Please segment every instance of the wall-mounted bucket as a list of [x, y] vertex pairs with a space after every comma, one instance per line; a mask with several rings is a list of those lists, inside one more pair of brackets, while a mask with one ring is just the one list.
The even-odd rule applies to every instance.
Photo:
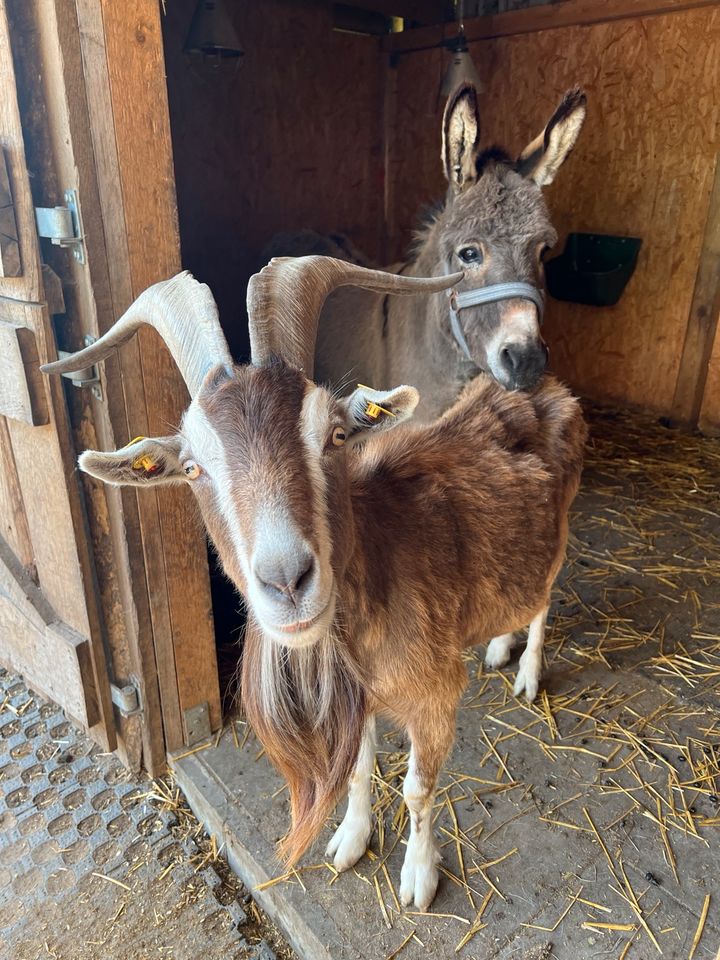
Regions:
[[545, 275], [549, 292], [556, 299], [590, 305], [609, 306], [616, 304], [635, 269], [642, 241], [640, 238], [586, 233], [572, 233], [568, 236], [563, 254], [545, 263]]

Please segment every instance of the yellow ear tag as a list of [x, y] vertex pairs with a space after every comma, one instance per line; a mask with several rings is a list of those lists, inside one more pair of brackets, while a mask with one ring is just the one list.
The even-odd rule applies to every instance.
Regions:
[[[382, 407], [378, 404], [372, 401], [368, 400], [365, 412], [365, 415], [373, 419], [377, 419], [382, 412], [389, 416], [395, 417], [396, 415], [390, 411]], [[358, 387], [362, 389], [374, 389], [362, 384], [358, 384]]]
[[[146, 453], [132, 461], [132, 470], [141, 470], [147, 473], [151, 474], [156, 472], [160, 469], [158, 464]], [[143, 436], [139, 436], [132, 440], [121, 449], [126, 449], [147, 438]]]
[[155, 462], [149, 455], [146, 454], [133, 461], [132, 466], [133, 470], [142, 470], [148, 473], [157, 472], [158, 466]]

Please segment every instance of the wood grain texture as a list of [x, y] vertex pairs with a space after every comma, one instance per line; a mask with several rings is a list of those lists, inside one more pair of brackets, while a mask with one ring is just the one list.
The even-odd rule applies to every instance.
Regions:
[[712, 352], [709, 361], [704, 395], [699, 416], [698, 426], [706, 435], [720, 437], [720, 335], [717, 328]]
[[184, 265], [212, 287], [232, 352], [238, 359], [248, 356], [245, 305], [247, 278], [260, 267], [260, 252], [275, 232], [305, 228], [347, 234], [370, 258], [383, 259], [383, 174], [382, 99], [384, 66], [379, 39], [333, 32], [330, 5], [325, 3], [267, 0], [262, 4], [227, 4], [228, 9], [246, 53], [240, 70], [232, 74], [188, 62], [182, 50], [196, 0], [172, 0], [163, 22]]
[[698, 420], [705, 390], [709, 363], [718, 325], [718, 316], [720, 312], [720, 164], [716, 164], [712, 191], [708, 208], [699, 262], [673, 403], [672, 418], [679, 423], [688, 426], [695, 426]]
[[[641, 236], [644, 244], [636, 272], [617, 307], [605, 309], [549, 301], [545, 332], [550, 346], [552, 368], [583, 394], [602, 400], [631, 404], [666, 413], [671, 411], [701, 246], [718, 146], [717, 88], [720, 77], [720, 10], [715, 6], [650, 17], [555, 29], [472, 43], [471, 50], [485, 88], [481, 99], [482, 143], [499, 143], [518, 153], [541, 129], [565, 90], [579, 82], [588, 93], [588, 116], [577, 147], [546, 194], [561, 240], [572, 230]], [[441, 108], [437, 93], [447, 57], [440, 50], [404, 56], [398, 68], [398, 102], [394, 155], [388, 175], [394, 178], [399, 241], [397, 255], [408, 241], [419, 205], [441, 196], [445, 189], [438, 158]]]
[[19, 484], [13, 451], [5, 417], [0, 417], [0, 535], [17, 559], [25, 575], [37, 583], [37, 572], [34, 562], [32, 546], [25, 513], [22, 491]]
[[[549, 1], [538, 5], [465, 20], [465, 35], [470, 40], [491, 39], [569, 26], [586, 25], [679, 12], [717, 5], [717, 0], [601, 0], [561, 0]], [[448, 22], [388, 35], [385, 39], [385, 48], [399, 53], [425, 48], [436, 44], [444, 37], [454, 37], [457, 31], [453, 22]]]
[[[102, 10], [110, 92], [133, 298], [152, 283], [176, 273], [180, 267], [180, 251], [159, 7], [155, 0], [133, 0], [120, 6], [110, 0], [103, 0]], [[204, 536], [192, 498], [186, 490], [163, 490], [153, 505], [158, 523], [143, 522], [143, 549], [148, 576], [158, 577], [167, 597], [166, 624], [153, 622], [156, 655], [168, 749], [174, 749], [183, 742], [182, 711], [207, 700], [213, 728], [220, 724], [219, 686]], [[142, 377], [147, 413], [146, 435], [163, 435], [175, 427], [187, 402], [187, 392], [168, 352], [153, 330], [142, 330], [136, 340], [140, 363], [134, 374]]]
[[2, 359], [3, 371], [0, 380], [0, 415], [25, 422], [31, 425], [40, 425], [48, 423], [49, 418], [46, 400], [39, 378], [37, 349], [33, 332], [24, 328], [19, 328], [0, 319], [0, 355]]
[[54, 611], [33, 579], [22, 570], [15, 555], [5, 542], [0, 539], [0, 661], [25, 677], [31, 685], [46, 693], [67, 710], [70, 715], [89, 729], [98, 723], [99, 717], [88, 639], [57, 620]]
[[22, 127], [18, 107], [16, 81], [5, 0], [0, 1], [0, 147], [3, 151], [8, 173], [9, 189], [13, 202], [16, 227], [20, 250], [20, 275], [0, 277], [0, 296], [21, 300], [38, 302], [41, 298], [40, 263], [33, 202], [28, 179]]
[[0, 148], [0, 277], [18, 277], [21, 273], [21, 266], [19, 240], [12, 193], [6, 159], [3, 150]]

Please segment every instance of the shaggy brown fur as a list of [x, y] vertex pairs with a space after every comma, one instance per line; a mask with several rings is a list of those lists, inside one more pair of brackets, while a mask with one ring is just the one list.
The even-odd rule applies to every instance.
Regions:
[[567, 534], [567, 511], [578, 487], [586, 432], [578, 403], [560, 383], [547, 376], [531, 394], [509, 393], [485, 376], [468, 385], [454, 407], [435, 424], [378, 436], [348, 455], [350, 497], [346, 504], [355, 531], [353, 551], [338, 580], [338, 678], [333, 690], [333, 710], [327, 722], [317, 727], [314, 716], [303, 716], [293, 675], [294, 651], [287, 651], [288, 691], [293, 730], [264, 713], [255, 691], [265, 638], [249, 629], [243, 663], [243, 698], [247, 715], [270, 757], [289, 783], [293, 825], [283, 850], [294, 863], [316, 835], [346, 785], [357, 752], [365, 714], [381, 712], [411, 732], [422, 777], [432, 784], [454, 737], [454, 711], [467, 679], [461, 651], [467, 646], [525, 626], [547, 604], [549, 592], [563, 559]]

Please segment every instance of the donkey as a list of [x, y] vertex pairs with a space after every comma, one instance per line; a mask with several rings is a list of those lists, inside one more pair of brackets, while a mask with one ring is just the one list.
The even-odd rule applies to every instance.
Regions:
[[[349, 370], [360, 381], [371, 383], [412, 382], [419, 390], [422, 398], [414, 419], [430, 422], [453, 403], [465, 383], [480, 371], [489, 372], [505, 389], [531, 390], [546, 368], [548, 353], [540, 331], [544, 303], [543, 258], [558, 240], [541, 189], [551, 183], [576, 142], [585, 117], [586, 97], [579, 89], [568, 91], [541, 134], [514, 160], [502, 149], [479, 150], [480, 124], [476, 89], [465, 83], [449, 98], [444, 114], [442, 132], [442, 162], [448, 185], [446, 198], [417, 235], [411, 260], [398, 269], [406, 276], [436, 276], [463, 269], [465, 276], [454, 292], [437, 294], [421, 303], [397, 301], [374, 292], [345, 289], [331, 296], [322, 311], [316, 356], [317, 379], [321, 382], [345, 384]], [[339, 236], [326, 237], [327, 249], [321, 249], [322, 237], [309, 231], [276, 235], [264, 252], [269, 255], [324, 252], [337, 256]], [[352, 326], [345, 321], [349, 315], [358, 319]], [[355, 249], [345, 259], [358, 260]]]
[[225, 570], [247, 601], [249, 615], [242, 666], [242, 695], [245, 711], [268, 755], [289, 783], [293, 824], [281, 850], [293, 864], [314, 839], [349, 781], [349, 808], [328, 849], [338, 871], [351, 867], [364, 854], [372, 830], [370, 793], [376, 712], [407, 729], [412, 747], [403, 793], [411, 816], [411, 831], [401, 877], [401, 900], [426, 910], [437, 891], [439, 855], [432, 831], [432, 807], [438, 772], [454, 740], [456, 707], [468, 679], [461, 653], [470, 645], [530, 625], [529, 644], [521, 659], [515, 689], [532, 699], [537, 691], [550, 589], [564, 558], [568, 510], [578, 486], [585, 430], [579, 406], [564, 387], [548, 376], [529, 393], [509, 393], [484, 375], [469, 383], [453, 408], [432, 425], [392, 431], [412, 414], [420, 398], [412, 386], [383, 390], [361, 387], [342, 399], [311, 381], [318, 314], [327, 293], [348, 282], [385, 293], [434, 292], [460, 280], [458, 275], [428, 279], [391, 275], [320, 256], [273, 262], [251, 280], [248, 293], [252, 363], [233, 365], [209, 290], [185, 274], [147, 289], [112, 329], [89, 348], [43, 368], [47, 372], [69, 372], [101, 360], [145, 322], [155, 325], [175, 357], [192, 397], [177, 435], [135, 441], [116, 452], [85, 451], [78, 462], [84, 471], [111, 484], [190, 484]]

